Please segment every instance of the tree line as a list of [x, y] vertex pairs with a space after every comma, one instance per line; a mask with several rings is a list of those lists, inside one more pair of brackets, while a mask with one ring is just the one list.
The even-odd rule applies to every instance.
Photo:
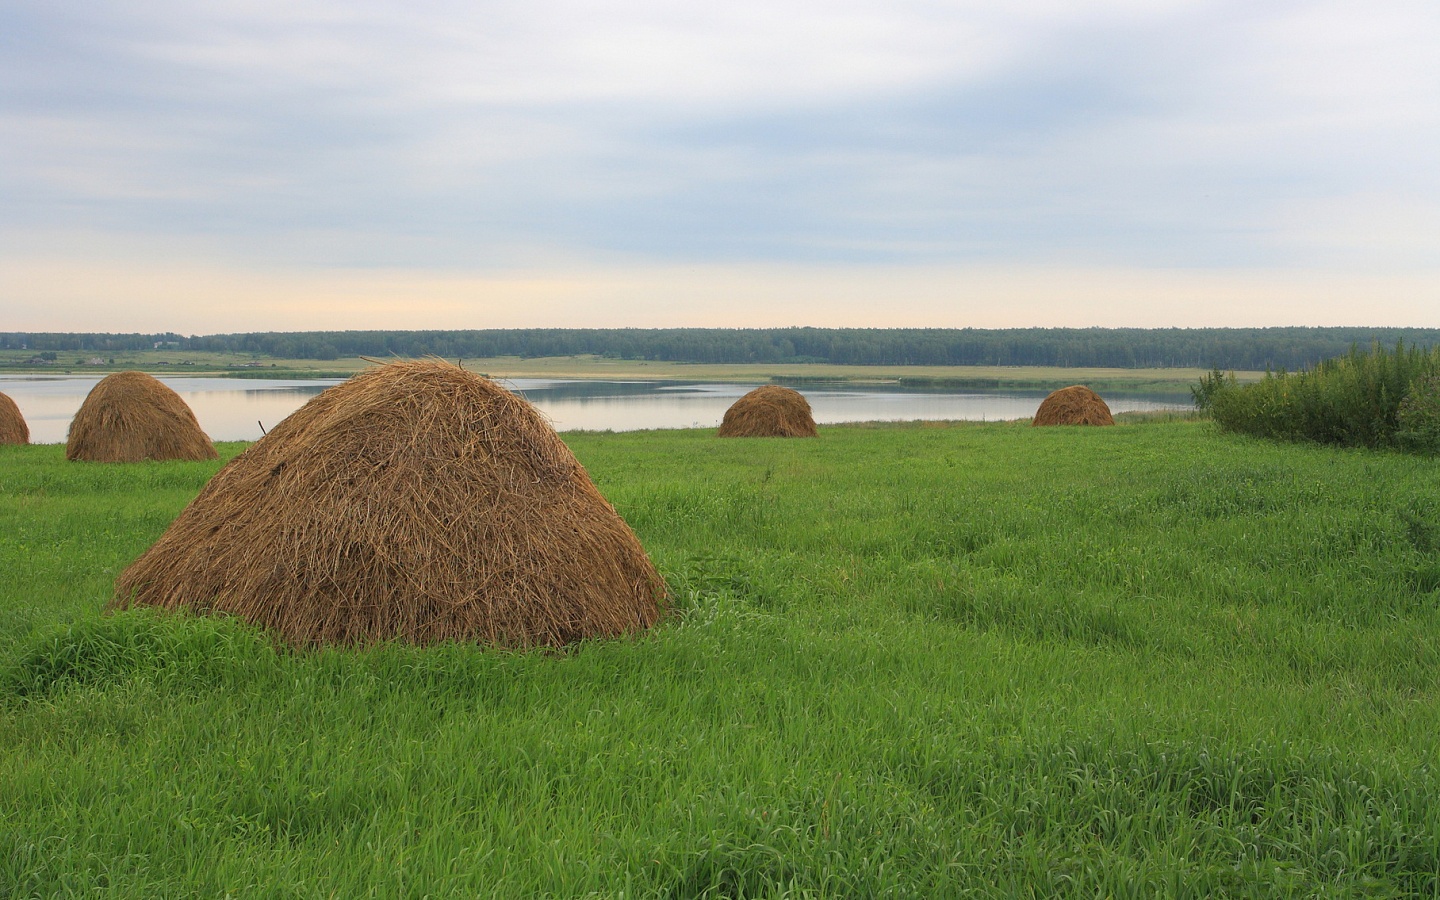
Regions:
[[1440, 345], [1440, 329], [1337, 327], [1107, 329], [1103, 328], [933, 329], [789, 328], [761, 329], [674, 328], [670, 329], [498, 329], [480, 330], [274, 332], [206, 335], [0, 332], [0, 350], [109, 353], [157, 349], [238, 353], [261, 357], [328, 360], [343, 357], [533, 357], [589, 355], [623, 359], [700, 363], [826, 363], [844, 365], [982, 365], [1138, 368], [1198, 367], [1240, 370], [1299, 369], [1374, 343], [1392, 346], [1398, 341], [1422, 348]]

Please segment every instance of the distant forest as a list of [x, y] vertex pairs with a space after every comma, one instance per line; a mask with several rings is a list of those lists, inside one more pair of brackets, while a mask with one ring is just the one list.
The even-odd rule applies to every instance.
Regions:
[[1376, 342], [1391, 347], [1398, 341], [1423, 347], [1440, 345], [1440, 329], [1336, 327], [1149, 329], [840, 329], [799, 327], [767, 329], [512, 329], [444, 331], [369, 331], [244, 333], [191, 336], [174, 334], [0, 333], [0, 349], [107, 353], [155, 349], [226, 352], [281, 358], [329, 360], [344, 357], [533, 357], [594, 355], [611, 358], [699, 363], [826, 363], [846, 365], [990, 365], [1133, 368], [1160, 367], [1218, 367], [1228, 370], [1298, 369]]

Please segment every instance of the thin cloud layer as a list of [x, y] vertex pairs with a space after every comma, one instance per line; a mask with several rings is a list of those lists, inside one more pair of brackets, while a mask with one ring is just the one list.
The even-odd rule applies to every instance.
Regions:
[[[565, 283], [585, 272], [630, 273], [639, 295], [659, 271], [839, 273], [915, 271], [1028, 271], [1269, 273], [1256, 286], [1288, 273], [1426, 283], [1440, 273], [1440, 178], [1432, 161], [1440, 130], [1433, 86], [1440, 82], [1440, 7], [1430, 2], [1128, 2], [738, 2], [715, 8], [654, 2], [339, 3], [333, 2], [88, 4], [83, 11], [23, 0], [0, 9], [0, 282], [7, 305], [62, 329], [71, 306], [30, 277], [50, 265], [77, 264], [100, 291], [106, 268], [250, 271], [269, 279], [382, 269], [433, 284], [436, 278], [515, 283], [506, 272], [548, 272]], [[542, 325], [631, 315], [622, 306], [595, 310], [595, 291], [580, 290]], [[713, 292], [664, 275], [694, 319], [716, 325]], [[1413, 295], [1391, 309], [1368, 301], [1356, 314], [1414, 318]], [[826, 324], [824, 303], [796, 310], [796, 323]], [[1167, 324], [1212, 324], [1177, 304]]]

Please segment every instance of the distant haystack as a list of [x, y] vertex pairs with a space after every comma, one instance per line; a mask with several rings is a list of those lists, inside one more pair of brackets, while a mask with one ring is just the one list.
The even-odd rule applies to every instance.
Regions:
[[816, 437], [818, 433], [808, 401], [798, 391], [775, 385], [765, 385], [752, 390], [737, 400], [725, 413], [717, 435], [723, 437]]
[[1042, 402], [1032, 422], [1033, 426], [1066, 425], [1086, 425], [1109, 426], [1115, 424], [1108, 406], [1100, 396], [1086, 386], [1074, 385], [1053, 392]]
[[29, 429], [16, 403], [6, 394], [0, 392], [0, 444], [29, 444]]
[[104, 377], [89, 393], [71, 422], [66, 450], [66, 459], [99, 462], [135, 462], [147, 460], [204, 460], [218, 458], [214, 446], [200, 428], [193, 412], [177, 393], [148, 374], [127, 370]]
[[292, 644], [364, 644], [395, 639], [423, 645], [454, 640], [510, 647], [558, 646], [588, 638], [624, 635], [654, 625], [664, 612], [665, 586], [631, 530], [605, 499], [547, 421], [526, 401], [489, 380], [441, 362], [405, 362], [369, 370], [319, 394], [224, 467], [151, 548], [117, 578], [114, 608], [142, 605], [230, 614], [264, 627]]

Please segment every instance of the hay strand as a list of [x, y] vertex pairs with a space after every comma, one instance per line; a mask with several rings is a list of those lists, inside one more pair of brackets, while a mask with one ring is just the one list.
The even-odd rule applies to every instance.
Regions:
[[809, 403], [798, 391], [775, 385], [764, 385], [749, 392], [738, 399], [725, 413], [718, 432], [719, 437], [816, 437], [818, 432]]
[[17, 405], [12, 398], [0, 391], [0, 444], [29, 444], [29, 429]]
[[213, 444], [200, 428], [193, 412], [177, 393], [150, 375], [135, 371], [113, 373], [101, 380], [89, 393], [71, 422], [66, 449], [68, 460], [103, 462], [135, 462], [147, 460], [204, 460], [218, 458]]
[[154, 545], [118, 577], [112, 608], [141, 605], [234, 615], [270, 630], [292, 645], [363, 644], [394, 639], [425, 645], [454, 639], [505, 647], [559, 646], [587, 638], [627, 634], [652, 626], [664, 613], [665, 586], [631, 530], [605, 499], [547, 421], [529, 403], [491, 381], [441, 361], [395, 363], [367, 371], [316, 396], [221, 470]]
[[1053, 392], [1043, 400], [1032, 421], [1032, 426], [1077, 425], [1111, 426], [1115, 424], [1108, 406], [1101, 397], [1089, 388], [1082, 385], [1072, 385]]

